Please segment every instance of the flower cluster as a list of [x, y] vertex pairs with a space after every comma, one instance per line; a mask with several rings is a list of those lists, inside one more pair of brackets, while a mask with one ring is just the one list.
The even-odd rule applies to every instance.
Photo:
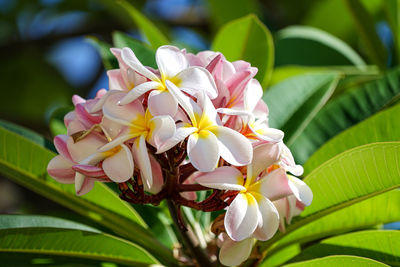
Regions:
[[[258, 70], [245, 61], [228, 62], [221, 53], [205, 51], [195, 55], [171, 46], [163, 46], [156, 51], [157, 70], [143, 65], [129, 48], [111, 50], [119, 62], [119, 69], [108, 71], [110, 91], [100, 90], [94, 99], [86, 100], [74, 95], [75, 110], [64, 116], [68, 134], [55, 137], [54, 142], [59, 155], [52, 159], [48, 166], [48, 173], [61, 183], [74, 183], [78, 196], [91, 191], [95, 181], [118, 183], [122, 199], [134, 203], [149, 203], [157, 205], [164, 199], [169, 199], [178, 207], [182, 205], [205, 211], [214, 211], [226, 209], [226, 213], [216, 219], [224, 223], [216, 232], [220, 249], [220, 261], [226, 265], [236, 265], [248, 258], [255, 239], [264, 241], [272, 237], [280, 226], [283, 231], [285, 225], [307, 205], [311, 203], [312, 193], [306, 184], [299, 179], [286, 173], [300, 176], [303, 170], [301, 166], [296, 165], [290, 151], [283, 143], [283, 132], [268, 126], [268, 107], [262, 99], [263, 89], [254, 77]], [[210, 196], [203, 200], [196, 200], [198, 190], [212, 190]]]

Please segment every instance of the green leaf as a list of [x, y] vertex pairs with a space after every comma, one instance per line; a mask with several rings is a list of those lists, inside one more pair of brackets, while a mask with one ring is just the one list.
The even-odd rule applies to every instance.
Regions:
[[169, 44], [170, 42], [158, 28], [148, 19], [129, 3], [123, 0], [119, 0], [117, 3], [127, 12], [129, 16], [139, 29], [139, 30], [147, 39], [154, 50], [163, 45]]
[[263, 87], [266, 87], [272, 74], [274, 59], [274, 48], [271, 34], [265, 25], [254, 15], [249, 15], [232, 21], [223, 26], [216, 35], [212, 45], [212, 50], [221, 52], [229, 61], [242, 60], [250, 62], [253, 66], [259, 68], [256, 77], [261, 83]]
[[260, 245], [264, 248], [270, 247], [273, 243], [299, 228], [334, 212], [348, 207], [356, 203], [389, 191], [400, 186], [400, 169], [396, 167], [400, 166], [400, 142], [385, 142], [383, 143], [376, 143], [360, 146], [346, 151], [338, 155], [321, 165], [309, 174], [304, 180], [312, 190], [314, 196], [312, 204], [306, 208], [302, 214], [294, 219], [294, 223], [287, 227], [286, 233], [277, 235], [269, 241]]
[[346, 0], [345, 2], [347, 5], [353, 18], [355, 24], [360, 36], [364, 43], [369, 57], [372, 62], [382, 68], [385, 68], [387, 64], [387, 52], [380, 39], [376, 31], [375, 27], [374, 20], [368, 12], [368, 11], [360, 0]]
[[[260, 4], [255, 0], [207, 0], [212, 14], [211, 19], [213, 22], [215, 27], [218, 28], [226, 23], [233, 20], [247, 15], [253, 13], [260, 15], [261, 11]], [[229, 8], [226, 7], [229, 6]]]
[[73, 229], [38, 227], [32, 228], [0, 229], [0, 252], [15, 253], [20, 253], [22, 257], [26, 254], [51, 255], [111, 262], [116, 263], [134, 266], [147, 266], [158, 262], [147, 252], [140, 247], [126, 240], [122, 239], [106, 234]]
[[149, 48], [144, 44], [136, 40], [121, 32], [117, 32], [119, 31], [113, 33], [113, 42], [115, 47], [119, 48], [128, 47], [132, 49], [137, 57], [143, 65], [148, 66], [155, 68], [157, 68], [157, 65], [155, 59], [155, 52]]
[[374, 142], [393, 141], [400, 140], [399, 116], [400, 112], [400, 105], [397, 105], [386, 110], [380, 112], [352, 127], [344, 131], [333, 138], [326, 143], [310, 157], [304, 166], [306, 174], [315, 168], [327, 160], [340, 153], [348, 149], [358, 146]]
[[80, 197], [75, 195], [74, 185], [61, 184], [57, 182], [47, 174], [46, 168], [48, 163], [56, 154], [27, 139], [15, 133], [0, 127], [0, 173], [14, 181], [30, 189], [35, 192], [77, 212], [82, 215], [141, 245], [165, 262], [175, 262], [171, 255], [169, 250], [163, 246], [146, 231], [143, 227], [145, 225], [134, 209], [128, 204], [122, 201], [112, 190], [102, 183], [95, 183], [95, 187], [91, 192]]
[[329, 256], [327, 257], [301, 262], [285, 265], [283, 267], [335, 267], [339, 266], [354, 267], [366, 267], [364, 266], [373, 267], [377, 267], [388, 266], [384, 264], [367, 258], [352, 256]]
[[285, 133], [285, 141], [288, 145], [292, 144], [307, 125], [326, 102], [332, 94], [341, 76], [337, 73], [327, 72], [323, 73], [312, 73], [296, 76], [285, 80], [273, 86], [264, 94], [263, 98], [270, 109], [269, 120], [270, 127], [282, 129]]
[[310, 221], [368, 198], [391, 190], [400, 186], [400, 169], [394, 167], [400, 166], [400, 142], [383, 142], [381, 143], [374, 143], [361, 146], [348, 150], [338, 155], [321, 165], [309, 174], [303, 181], [309, 185], [313, 192], [315, 201], [301, 214], [299, 222]]
[[105, 42], [101, 41], [97, 38], [93, 36], [88, 36], [90, 37], [87, 37], [88, 42], [92, 44], [98, 51], [102, 59], [104, 67], [108, 70], [113, 69], [119, 68], [117, 59], [116, 58], [110, 51], [111, 45]]
[[268, 251], [267, 257], [260, 265], [260, 267], [269, 267], [282, 266], [283, 264], [291, 259], [297, 255], [301, 252], [301, 248], [299, 244], [294, 244], [283, 247], [280, 251], [277, 252], [272, 254]]
[[277, 32], [275, 40], [275, 59], [276, 57], [275, 66], [291, 64], [296, 65], [316, 66], [339, 65], [353, 65], [357, 66], [361, 69], [366, 66], [363, 60], [352, 48], [342, 41], [334, 36], [326, 32], [319, 29], [307, 26], [291, 26]]
[[27, 228], [43, 227], [50, 228], [57, 228], [68, 229], [81, 230], [91, 232], [100, 233], [100, 231], [96, 229], [86, 225], [79, 223], [63, 219], [48, 216], [36, 215], [0, 215], [0, 230], [8, 229]]
[[295, 143], [289, 146], [296, 160], [303, 164], [309, 157], [315, 151], [328, 140], [344, 130], [377, 112], [387, 106], [395, 102], [400, 96], [400, 67], [388, 72], [378, 79], [374, 81], [368, 82], [363, 84], [343, 93], [330, 101], [321, 109], [315, 117], [308, 125], [297, 139]]
[[318, 257], [321, 257], [333, 255], [352, 255], [364, 257], [379, 261], [392, 266], [400, 266], [400, 232], [395, 230], [370, 230], [368, 231], [362, 231], [336, 236], [326, 239], [315, 245], [309, 247], [302, 251], [303, 252], [292, 260], [297, 261], [301, 261]]
[[301, 244], [317, 240], [326, 237], [356, 230], [367, 229], [379, 225], [393, 222], [400, 221], [400, 206], [397, 204], [400, 203], [400, 190], [393, 190], [365, 200], [343, 209], [339, 210], [319, 219], [315, 220], [308, 224], [295, 230], [289, 234], [285, 235], [277, 242], [276, 242], [268, 249], [266, 262], [270, 257], [276, 258], [275, 254], [281, 254], [281, 250], [285, 250], [288, 245], [293, 244], [301, 243]]

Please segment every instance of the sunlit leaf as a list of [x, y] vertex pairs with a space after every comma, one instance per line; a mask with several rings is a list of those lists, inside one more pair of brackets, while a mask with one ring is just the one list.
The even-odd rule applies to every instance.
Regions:
[[399, 124], [400, 104], [383, 111], [371, 117], [348, 129], [337, 135], [326, 143], [310, 157], [304, 166], [306, 174], [327, 160], [340, 153], [348, 149], [358, 146], [374, 142], [391, 141], [395, 141], [400, 140], [400, 131]]
[[276, 32], [275, 47], [276, 52], [275, 57], [275, 66], [292, 64], [293, 65], [317, 66], [338, 65], [356, 65], [361, 69], [366, 66], [363, 60], [352, 48], [342, 41], [334, 36], [326, 32], [319, 29], [307, 26], [291, 26]]
[[382, 262], [391, 266], [400, 266], [400, 232], [395, 230], [370, 230], [368, 231], [362, 231], [336, 236], [326, 239], [315, 245], [309, 247], [302, 251], [303, 252], [292, 260], [297, 261], [301, 261], [314, 258], [335, 255], [353, 255], [368, 258]]
[[216, 35], [212, 45], [212, 50], [221, 52], [229, 61], [242, 60], [250, 62], [254, 66], [258, 68], [258, 72], [256, 76], [263, 86], [265, 87], [268, 83], [272, 74], [272, 70], [274, 61], [274, 48], [271, 34], [265, 25], [254, 15], [249, 15], [232, 21], [223, 26]]
[[395, 102], [400, 97], [400, 69], [398, 68], [388, 72], [378, 79], [355, 87], [345, 92], [333, 99], [325, 105], [308, 125], [297, 139], [295, 143], [290, 146], [292, 152], [298, 162], [303, 163], [309, 158], [309, 156], [328, 140], [344, 130], [377, 112], [387, 106]]
[[282, 266], [287, 267], [335, 267], [339, 266], [354, 267], [366, 267], [364, 266], [373, 267], [377, 267], [388, 266], [388, 265], [366, 258], [354, 256], [331, 256], [327, 257], [301, 262], [285, 265]]
[[14, 228], [0, 230], [0, 252], [15, 253], [20, 253], [22, 257], [27, 254], [33, 253], [37, 255], [54, 255], [74, 258], [78, 258], [112, 262], [134, 266], [147, 266], [158, 262], [147, 252], [135, 244], [125, 240], [106, 234], [89, 231], [71, 229], [40, 227], [26, 228]]

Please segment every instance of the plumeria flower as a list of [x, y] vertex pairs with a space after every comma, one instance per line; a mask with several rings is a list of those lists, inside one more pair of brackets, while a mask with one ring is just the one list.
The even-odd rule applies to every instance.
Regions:
[[296, 164], [292, 154], [289, 148], [281, 141], [279, 144], [281, 151], [280, 161], [279, 164], [287, 171], [293, 174], [293, 175], [300, 176], [303, 174], [304, 170], [302, 166]]
[[243, 135], [232, 129], [222, 126], [217, 123], [217, 113], [210, 99], [201, 91], [196, 104], [191, 98], [184, 95], [173, 83], [166, 81], [167, 86], [189, 117], [190, 122], [181, 124], [178, 128], [175, 136], [166, 142], [158, 151], [159, 154], [171, 148], [189, 136], [187, 146], [187, 151], [189, 159], [193, 166], [199, 170], [204, 172], [211, 171], [216, 168], [220, 156], [229, 163], [238, 166], [242, 166], [251, 162], [252, 156], [252, 147], [250, 142]]
[[126, 105], [118, 105], [118, 102], [125, 97], [126, 93], [116, 93], [109, 96], [103, 107], [103, 113], [105, 118], [113, 122], [113, 126], [106, 127], [105, 132], [114, 132], [116, 137], [107, 144], [102, 147], [100, 151], [107, 151], [121, 145], [125, 142], [132, 139], [133, 143], [132, 151], [137, 160], [145, 187], [149, 192], [153, 185], [153, 177], [151, 163], [147, 149], [146, 142], [157, 148], [163, 143], [175, 134], [175, 121], [169, 116], [159, 116], [153, 117], [148, 110], [145, 111], [142, 105], [139, 101], [134, 101]]
[[[282, 141], [284, 134], [281, 130], [268, 127], [268, 109], [262, 99], [263, 89], [257, 80], [252, 79], [246, 87], [244, 91], [242, 104], [237, 106], [234, 108], [220, 108], [216, 110], [220, 113], [232, 116], [240, 116], [241, 120], [239, 123], [240, 131], [241, 133], [250, 139], [260, 141], [278, 142]], [[226, 125], [233, 127], [236, 121], [231, 119]]]
[[199, 91], [203, 91], [211, 98], [217, 97], [217, 92], [215, 83], [212, 76], [206, 69], [199, 67], [189, 67], [189, 64], [183, 52], [174, 46], [163, 46], [157, 49], [156, 56], [156, 60], [160, 74], [159, 76], [141, 64], [130, 48], [122, 48], [122, 59], [129, 67], [139, 74], [147, 78], [149, 81], [141, 84], [132, 89], [119, 103], [123, 105], [131, 102], [147, 92], [151, 91], [148, 97], [148, 107], [150, 111], [154, 116], [159, 115], [169, 115], [174, 116], [178, 108], [178, 103], [175, 97], [169, 93], [169, 89], [166, 85], [166, 80], [172, 83], [181, 90], [191, 95], [195, 95]]
[[273, 236], [278, 228], [279, 222], [279, 217], [278, 212], [272, 202], [273, 201], [291, 194], [288, 186], [284, 186], [287, 180], [286, 173], [281, 167], [268, 173], [264, 171], [279, 159], [279, 146], [276, 144], [263, 143], [254, 148], [253, 162], [247, 168], [247, 173], [245, 178], [238, 169], [230, 166], [221, 167], [212, 172], [206, 173], [195, 180], [200, 184], [210, 188], [222, 190], [238, 190], [238, 194], [229, 206], [225, 215], [224, 223], [227, 234], [233, 241], [241, 241], [252, 236], [253, 237], [263, 241], [267, 240]]
[[[119, 146], [107, 151], [99, 152], [98, 148], [104, 146], [108, 141], [97, 133], [93, 133], [76, 142], [70, 136], [62, 135], [57, 136], [54, 141], [59, 155], [52, 159], [48, 165], [48, 173], [57, 180], [63, 183], [75, 183], [75, 188], [78, 195], [85, 194], [91, 190], [95, 181], [106, 181], [123, 182], [131, 178], [133, 174], [133, 159], [130, 150], [124, 145]], [[102, 161], [101, 168], [97, 165]]]
[[250, 256], [255, 240], [254, 238], [247, 238], [241, 241], [235, 241], [230, 238], [226, 233], [221, 233], [218, 237], [217, 242], [217, 246], [220, 247], [219, 255], [219, 259], [222, 264], [226, 266], [235, 266], [240, 264], [246, 260]]

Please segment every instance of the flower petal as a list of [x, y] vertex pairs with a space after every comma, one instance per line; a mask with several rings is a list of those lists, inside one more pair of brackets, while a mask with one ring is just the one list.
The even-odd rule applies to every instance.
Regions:
[[158, 148], [157, 153], [158, 154], [162, 153], [170, 149], [182, 141], [188, 136], [197, 130], [197, 128], [191, 127], [182, 127], [177, 129], [174, 135], [175, 136], [173, 136], [165, 142]]
[[151, 189], [153, 185], [153, 179], [151, 165], [144, 136], [142, 135], [136, 139], [135, 140], [134, 145], [132, 148], [132, 150], [134, 154], [134, 158], [137, 160], [139, 169], [140, 169], [142, 181], [144, 185], [145, 190], [147, 191], [151, 190]]
[[253, 159], [252, 163], [248, 167], [247, 172], [247, 176], [249, 177], [256, 178], [259, 174], [270, 166], [278, 160], [280, 155], [280, 149], [278, 144], [264, 143], [263, 144], [255, 146], [253, 150]]
[[207, 70], [201, 67], [191, 67], [186, 69], [185, 69], [176, 75], [176, 77], [179, 82], [177, 85], [180, 89], [191, 95], [195, 95], [199, 91], [204, 91], [211, 100], [217, 97], [218, 93], [216, 85], [212, 76]]
[[133, 176], [134, 168], [133, 160], [131, 151], [129, 149], [126, 145], [121, 145], [121, 149], [118, 152], [104, 160], [102, 166], [107, 176], [113, 181], [119, 183], [124, 182], [128, 180]]
[[263, 92], [262, 88], [260, 84], [256, 79], [252, 79], [248, 84], [245, 89], [244, 96], [244, 106], [246, 110], [252, 112], [261, 98], [263, 94]]
[[75, 186], [76, 194], [79, 196], [83, 195], [87, 193], [93, 188], [94, 184], [94, 179], [89, 178], [84, 176], [84, 175], [77, 172], [75, 178]]
[[264, 196], [273, 201], [286, 196], [292, 194], [292, 191], [288, 184], [288, 179], [285, 172], [283, 168], [279, 168], [262, 177], [262, 178], [255, 183], [249, 186], [248, 190], [250, 191], [259, 193]]
[[251, 144], [249, 140], [244, 136], [238, 132], [226, 127], [220, 126], [218, 127], [214, 127], [211, 131], [214, 133], [218, 140], [218, 144], [221, 157], [231, 164], [237, 166], [241, 166], [245, 165], [250, 164], [253, 155], [253, 149]]
[[120, 105], [125, 105], [129, 103], [130, 103], [149, 91], [154, 89], [158, 89], [160, 87], [160, 83], [159, 82], [151, 81], [150, 82], [146, 82], [138, 85], [128, 92], [119, 102]]
[[253, 237], [257, 238], [258, 240], [265, 241], [273, 237], [277, 230], [279, 226], [279, 215], [278, 211], [274, 205], [270, 200], [259, 194], [253, 192], [253, 196], [256, 198], [258, 205], [261, 217], [260, 223], [253, 234]]
[[103, 107], [103, 111], [104, 115], [109, 119], [121, 124], [126, 125], [130, 125], [132, 121], [136, 119], [138, 115], [144, 116], [144, 110], [142, 104], [138, 101], [133, 101], [128, 104], [124, 105], [118, 105], [119, 101], [127, 94], [124, 93], [114, 93], [108, 97]]
[[56, 149], [58, 153], [64, 157], [65, 159], [71, 161], [69, 162], [73, 162], [72, 158], [68, 150], [67, 146], [67, 142], [69, 138], [69, 136], [67, 135], [57, 135], [54, 139], [54, 144]]
[[308, 207], [311, 203], [313, 198], [313, 194], [311, 190], [308, 185], [298, 178], [291, 175], [287, 175], [288, 179], [288, 184], [296, 198], [302, 203]]
[[153, 180], [153, 184], [151, 188], [147, 189], [147, 191], [153, 194], [156, 194], [160, 192], [164, 184], [164, 181], [161, 167], [160, 165], [155, 158], [151, 155], [149, 155], [151, 166]]
[[189, 64], [184, 54], [181, 50], [174, 46], [165, 45], [158, 48], [156, 52], [156, 59], [157, 65], [162, 76], [166, 78], [171, 78], [183, 70], [188, 68]]
[[220, 156], [219, 151], [218, 145], [218, 141], [214, 134], [208, 131], [204, 130], [199, 133], [195, 133], [190, 135], [188, 140], [187, 149], [189, 159], [193, 166], [200, 171], [205, 172], [211, 171], [215, 169], [217, 165]]
[[90, 177], [102, 177], [106, 176], [102, 168], [95, 166], [89, 165], [77, 164], [72, 167], [75, 171], [79, 172], [84, 175]]
[[145, 67], [137, 58], [134, 53], [130, 48], [125, 47], [122, 50], [121, 56], [124, 62], [131, 68], [138, 73], [153, 81], [155, 81], [160, 82], [159, 78], [152, 72]]
[[126, 86], [125, 82], [121, 74], [121, 70], [119, 69], [113, 69], [106, 72], [109, 79], [109, 89], [112, 90], [117, 90], [124, 91], [128, 89]]
[[71, 136], [67, 142], [67, 146], [71, 156], [74, 162], [80, 162], [84, 160], [96, 152], [98, 148], [102, 147], [106, 142], [105, 138], [95, 133], [91, 133], [82, 139], [76, 142], [75, 143]]
[[245, 239], [251, 236], [255, 230], [258, 224], [259, 218], [259, 214], [257, 201], [251, 194], [247, 193], [239, 193], [235, 198], [228, 208], [225, 216], [224, 223], [227, 234], [235, 241], [240, 241]]
[[151, 140], [151, 144], [155, 146], [157, 148], [161, 146], [163, 144], [169, 139], [175, 135], [176, 129], [175, 123], [173, 119], [169, 116], [155, 116], [157, 117], [153, 117], [150, 121], [150, 131], [148, 135], [148, 139]]
[[239, 265], [247, 259], [250, 255], [254, 242], [252, 238], [248, 238], [243, 240], [239, 242], [234, 241], [231, 239], [227, 238], [223, 243], [219, 253], [219, 259], [222, 264], [228, 266], [235, 266]]
[[170, 93], [166, 91], [159, 91], [155, 90], [150, 93], [148, 100], [148, 107], [150, 111], [153, 116], [165, 115], [169, 115], [173, 117], [177, 113], [178, 107], [178, 103], [174, 96]]
[[191, 120], [193, 124], [196, 120], [194, 115], [194, 111], [193, 104], [191, 103], [191, 99], [182, 93], [180, 89], [174, 84], [171, 82], [167, 80], [165, 83], [170, 92], [181, 106], [183, 109], [187, 114]]
[[75, 172], [72, 168], [72, 163], [64, 158], [63, 156], [59, 155], [58, 155], [52, 159], [49, 163], [47, 167], [47, 171], [51, 177], [52, 177], [56, 180], [61, 183], [67, 184], [71, 184], [74, 183]]
[[224, 166], [216, 169], [214, 171], [201, 174], [200, 176], [196, 178], [196, 182], [204, 186], [211, 188], [222, 190], [237, 190], [239, 191], [247, 189], [243, 186], [244, 182], [244, 179], [241, 172], [237, 169], [233, 167], [228, 166]]

